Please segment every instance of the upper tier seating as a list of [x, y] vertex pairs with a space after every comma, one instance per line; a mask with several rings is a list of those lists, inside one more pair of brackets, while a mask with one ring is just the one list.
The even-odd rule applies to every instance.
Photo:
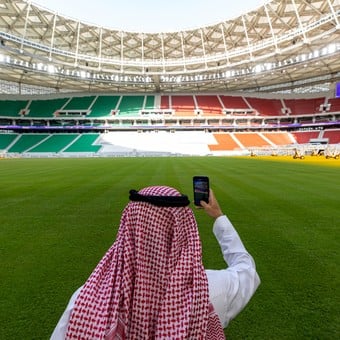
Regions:
[[323, 105], [325, 102], [325, 98], [321, 97], [323, 98], [302, 99], [284, 99], [284, 101], [286, 108], [290, 110], [289, 114], [291, 115], [295, 115], [312, 114], [319, 113], [323, 110], [320, 110], [320, 105]]
[[148, 95], [150, 96], [146, 96], [145, 104], [143, 109], [147, 110], [151, 110], [155, 108], [155, 96]]
[[[202, 94], [192, 95], [111, 95], [72, 97], [52, 99], [12, 100], [0, 100], [0, 117], [19, 117], [24, 116], [30, 118], [52, 118], [56, 116], [82, 116], [86, 114], [88, 118], [107, 117], [116, 114], [129, 117], [138, 116], [142, 110], [156, 111], [160, 109], [165, 110], [173, 110], [175, 116], [185, 116], [194, 117], [202, 112], [203, 116], [221, 115], [225, 113], [236, 115], [251, 115], [288, 117], [292, 115], [314, 115], [327, 112], [340, 112], [340, 98], [332, 98], [327, 100], [323, 97], [304, 99], [270, 99], [238, 96]], [[322, 121], [318, 118], [318, 122]]]
[[218, 115], [222, 114], [222, 109], [223, 107], [221, 102], [220, 101], [218, 96], [214, 95], [195, 95], [198, 109], [202, 110], [204, 115]]
[[195, 112], [196, 107], [194, 99], [195, 98], [191, 95], [173, 95], [171, 96], [170, 97], [170, 108], [174, 110], [175, 110], [175, 115], [178, 116], [193, 116]]
[[63, 111], [88, 111], [93, 103], [95, 99], [95, 96], [86, 96], [82, 97], [72, 97], [63, 108]]
[[278, 116], [282, 115], [282, 104], [281, 100], [277, 99], [268, 99], [258, 98], [246, 97], [246, 99], [251, 107], [261, 115], [268, 116]]
[[20, 115], [20, 111], [25, 109], [28, 103], [28, 100], [0, 100], [0, 116], [17, 117], [21, 116]]
[[328, 104], [330, 104], [330, 110], [328, 111], [333, 112], [340, 112], [340, 98], [332, 98], [328, 100]]
[[224, 109], [237, 110], [252, 110], [241, 96], [231, 96], [221, 95], [219, 96], [223, 104]]
[[28, 108], [29, 112], [24, 116], [31, 117], [42, 118], [46, 118], [53, 117], [55, 113], [57, 111], [62, 109], [65, 104], [69, 99], [67, 98], [58, 98], [60, 99], [36, 100], [32, 100]]
[[94, 103], [91, 108], [91, 111], [88, 117], [101, 117], [110, 116], [112, 111], [116, 110], [118, 102], [120, 98], [120, 96], [99, 96]]
[[122, 97], [118, 107], [120, 116], [138, 116], [141, 109], [142, 110], [143, 109], [144, 99], [145, 101], [145, 96], [139, 96], [135, 95], [137, 96], [124, 96]]
[[170, 97], [168, 96], [161, 96], [160, 103], [160, 109], [165, 110], [170, 109]]

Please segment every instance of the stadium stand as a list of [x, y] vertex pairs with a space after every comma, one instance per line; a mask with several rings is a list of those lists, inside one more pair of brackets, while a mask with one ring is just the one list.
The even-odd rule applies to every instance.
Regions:
[[340, 112], [340, 98], [332, 98], [328, 99], [329, 108], [328, 106], [327, 111], [334, 112]]
[[6, 150], [14, 141], [17, 137], [17, 134], [9, 133], [4, 134], [0, 133], [0, 150]]
[[241, 133], [236, 133], [234, 134], [235, 138], [237, 138], [239, 142], [244, 148], [251, 147], [263, 147], [273, 145], [270, 141], [266, 140], [261, 134], [257, 133], [247, 133], [239, 132]]
[[297, 142], [295, 140], [293, 137], [290, 133], [284, 132], [278, 132], [272, 133], [268, 132], [264, 132], [263, 131], [262, 136], [267, 139], [274, 145], [278, 146], [289, 145]]
[[323, 110], [319, 108], [321, 108], [325, 102], [326, 98], [314, 98], [312, 99], [285, 99], [284, 101], [287, 108], [289, 112], [289, 114], [294, 115], [312, 114], [319, 113]]
[[117, 105], [120, 98], [120, 96], [98, 96], [96, 100], [91, 108], [91, 112], [88, 115], [88, 117], [104, 117], [112, 115], [112, 113], [115, 113], [117, 109]]
[[340, 131], [339, 129], [336, 129], [332, 130], [325, 130], [323, 133], [322, 138], [324, 138], [328, 139], [328, 143], [331, 144], [336, 144], [340, 143]]
[[167, 95], [163, 95], [161, 96], [160, 105], [160, 109], [162, 110], [166, 110], [170, 109], [170, 97]]
[[143, 108], [145, 97], [145, 96], [136, 95], [134, 96], [122, 96], [122, 97], [118, 105], [119, 115], [122, 116], [138, 116], [139, 113]]
[[155, 96], [146, 96], [144, 108], [143, 106], [143, 109], [148, 110], [153, 110], [155, 107]]
[[173, 96], [169, 96], [170, 100], [170, 108], [174, 110], [176, 116], [193, 116], [197, 107], [195, 103], [194, 96], [190, 95], [171, 95]]
[[204, 115], [217, 115], [222, 114], [222, 108], [223, 106], [217, 95], [196, 95], [195, 98], [196, 98], [197, 106], [199, 110], [202, 110]]
[[42, 118], [46, 118], [53, 117], [58, 110], [61, 110], [66, 103], [69, 99], [70, 98], [59, 98], [57, 99], [46, 99], [48, 100], [40, 99], [35, 99], [30, 102], [26, 112], [25, 116], [29, 117]]
[[310, 145], [311, 140], [322, 142], [327, 141], [327, 145], [337, 145], [340, 141], [340, 129], [329, 129], [322, 131], [268, 132], [228, 132], [210, 133], [202, 130], [192, 131], [159, 130], [114, 131], [103, 133], [27, 133], [0, 133], [0, 151], [12, 154], [32, 155], [37, 154], [42, 155], [43, 153], [60, 155], [89, 153], [104, 156], [113, 155], [163, 153], [198, 155], [217, 154], [242, 154], [254, 148], [270, 150], [280, 148], [290, 148], [295, 145]]
[[49, 118], [56, 116], [78, 116], [82, 114], [92, 117], [108, 117], [117, 113], [122, 116], [138, 116], [142, 113], [169, 111], [174, 110], [176, 116], [195, 116], [199, 114], [210, 116], [224, 113], [232, 115], [247, 115], [274, 116], [278, 117], [316, 115], [330, 113], [340, 113], [340, 100], [333, 98], [328, 100], [321, 98], [288, 99], [283, 97], [279, 99], [235, 96], [195, 94], [197, 95], [161, 95], [159, 101], [155, 95], [128, 95], [120, 96], [116, 95], [86, 96], [76, 96], [68, 95], [63, 98], [47, 99], [34, 97], [29, 100], [0, 100], [0, 117], [7, 117]]
[[[32, 157], [46, 155], [50, 156], [98, 155], [103, 156], [116, 155], [155, 154], [217, 155], [253, 153], [255, 149], [258, 154], [276, 154], [278, 148], [289, 150], [295, 145], [311, 146], [316, 145], [339, 145], [340, 129], [337, 128], [340, 120], [340, 104], [338, 99], [318, 96], [314, 98], [309, 96], [300, 98], [277, 95], [274, 99], [272, 94], [267, 98], [262, 94], [260, 98], [253, 94], [249, 95], [195, 94], [121, 94], [89, 95], [78, 93], [59, 96], [27, 96], [21, 100], [8, 99], [4, 95], [0, 101], [0, 128], [6, 132], [0, 134], [0, 146], [1, 156], [15, 154]], [[191, 145], [197, 133], [203, 139], [195, 146]], [[143, 143], [126, 141], [128, 136], [139, 141], [143, 135]], [[115, 143], [102, 139], [103, 135], [109, 136]], [[166, 132], [161, 141], [157, 139], [161, 131]], [[119, 142], [111, 136], [120, 136]], [[145, 132], [150, 133], [147, 139]]]
[[234, 113], [232, 114], [243, 113], [241, 114], [248, 113], [253, 113], [253, 111], [244, 98], [240, 96], [236, 96], [220, 95], [219, 97], [223, 105], [223, 109], [228, 113]]
[[6, 134], [0, 133], [0, 150], [5, 150], [11, 153], [23, 153], [27, 152], [32, 153], [50, 153], [67, 152], [80, 153], [84, 152], [91, 153], [100, 151], [102, 145], [94, 145], [94, 144], [100, 135], [99, 133], [69, 134], [33, 134], [29, 133], [25, 134]]
[[38, 152], [36, 153], [45, 152], [60, 152], [64, 149], [70, 145], [77, 135], [73, 134], [66, 134], [60, 133], [62, 134], [51, 134], [45, 139], [41, 141], [41, 142], [29, 149], [29, 152], [33, 153]]
[[311, 139], [315, 139], [319, 138], [320, 132], [321, 131], [294, 131], [296, 132], [292, 132], [292, 134], [298, 144], [302, 144], [309, 143]]
[[292, 135], [286, 132], [275, 132], [271, 133], [228, 133], [214, 134], [214, 138], [216, 139], [216, 144], [209, 145], [209, 149], [212, 151], [230, 151], [250, 148], [255, 147], [266, 147], [270, 146], [275, 147], [284, 145], [285, 146], [294, 144], [296, 142], [292, 136]]
[[281, 100], [277, 99], [266, 99], [262, 98], [246, 97], [246, 99], [249, 104], [254, 111], [261, 115], [268, 116], [279, 116], [283, 114], [283, 110], [284, 108], [282, 103]]
[[49, 134], [36, 134], [26, 133], [28, 134], [23, 134], [19, 135], [19, 137], [16, 141], [7, 151], [11, 153], [22, 153], [27, 152], [36, 145], [40, 143], [44, 140], [48, 138], [49, 138]]
[[0, 100], [0, 116], [9, 117], [19, 117], [21, 112], [25, 109], [28, 103], [28, 101], [24, 100]]
[[83, 97], [71, 97], [71, 98], [63, 108], [64, 111], [75, 110], [77, 111], [82, 110], [89, 110], [95, 99], [95, 97], [93, 96], [87, 96]]
[[216, 139], [217, 145], [213, 144], [209, 145], [209, 149], [212, 151], [219, 151], [232, 150], [236, 150], [241, 148], [241, 146], [238, 142], [233, 136], [232, 134], [228, 134], [225, 133], [221, 134], [214, 134], [214, 138]]
[[88, 133], [86, 134], [78, 134], [76, 138], [62, 151], [65, 152], [73, 152], [77, 153], [88, 152], [98, 152], [102, 146], [98, 145], [93, 145], [96, 141], [99, 138], [100, 134], [94, 134]]

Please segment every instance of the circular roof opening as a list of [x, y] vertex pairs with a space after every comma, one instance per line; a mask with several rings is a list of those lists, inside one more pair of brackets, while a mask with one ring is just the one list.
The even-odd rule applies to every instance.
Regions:
[[100, 26], [125, 31], [150, 33], [163, 32], [172, 32], [191, 29], [218, 23], [225, 20], [232, 19], [244, 13], [248, 12], [257, 8], [265, 2], [262, 0], [244, 0], [240, 1], [222, 0], [172, 0], [168, 2], [161, 2], [157, 0], [128, 0], [117, 2], [110, 0], [103, 0], [99, 1], [89, 0], [66, 0], [62, 1], [58, 0], [34, 0], [33, 3], [64, 16]]

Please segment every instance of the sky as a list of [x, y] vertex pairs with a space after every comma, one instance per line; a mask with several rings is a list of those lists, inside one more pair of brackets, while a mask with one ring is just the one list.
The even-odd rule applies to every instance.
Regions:
[[232, 19], [247, 11], [255, 9], [264, 4], [265, 0], [169, 0], [167, 1], [161, 0], [58, 0], [32, 0], [32, 2], [52, 11], [65, 16], [112, 29], [135, 32], [155, 33], [156, 32], [171, 32], [200, 27], [214, 24], [227, 19]]

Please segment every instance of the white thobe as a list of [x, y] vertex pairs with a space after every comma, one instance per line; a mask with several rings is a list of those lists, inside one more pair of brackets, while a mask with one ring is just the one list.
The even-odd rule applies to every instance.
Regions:
[[[217, 270], [212, 270], [206, 269], [209, 288], [209, 297], [220, 320], [223, 328], [227, 327], [228, 323], [244, 308], [256, 290], [260, 283], [259, 277], [256, 271], [255, 263], [252, 257], [245, 248], [238, 234], [229, 219], [224, 215], [217, 218], [214, 223], [213, 230], [215, 236], [221, 248], [224, 259], [227, 265], [227, 269]], [[64, 312], [55, 328], [50, 340], [64, 340], [65, 338], [69, 319], [73, 309], [75, 301], [82, 287], [80, 287], [72, 296]]]

